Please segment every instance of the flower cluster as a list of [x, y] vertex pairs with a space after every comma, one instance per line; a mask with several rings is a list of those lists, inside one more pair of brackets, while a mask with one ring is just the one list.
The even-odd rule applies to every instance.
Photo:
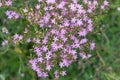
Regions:
[[12, 40], [14, 44], [18, 44], [23, 38], [23, 36], [19, 34], [16, 34], [14, 35]]
[[101, 6], [101, 9], [105, 9], [106, 6], [108, 6], [108, 1], [105, 0]]
[[[33, 70], [36, 71], [37, 75], [44, 78], [50, 75], [49, 72], [52, 71], [55, 78], [59, 78], [59, 76], [65, 76], [67, 73], [65, 69], [65, 67], [68, 67], [74, 62], [81, 59], [86, 59], [92, 56], [93, 55], [89, 52], [92, 50], [94, 50], [95, 46], [95, 45], [94, 41], [88, 39], [87, 36], [89, 34], [92, 32], [95, 24], [94, 20], [96, 15], [99, 15], [98, 10], [101, 11], [103, 11], [108, 4], [107, 0], [102, 0], [102, 3], [97, 0], [50, 0], [38, 0], [38, 2], [39, 3], [35, 4], [34, 8], [27, 8], [27, 7], [22, 10], [23, 13], [22, 14], [27, 20], [33, 24], [36, 24], [40, 26], [40, 29], [45, 29], [47, 30], [42, 38], [38, 36], [42, 36], [40, 35], [36, 36], [33, 38], [27, 37], [26, 40], [27, 44], [28, 43], [32, 42], [36, 44], [33, 47], [34, 53], [36, 53], [36, 57], [32, 58], [29, 62]], [[14, 19], [18, 19], [20, 15], [14, 11], [6, 11], [6, 14], [9, 19], [14, 18]], [[17, 34], [16, 33], [13, 37], [13, 41], [15, 44], [21, 41], [24, 37], [24, 36]], [[29, 31], [27, 27], [24, 32], [25, 34], [29, 33]], [[87, 52], [86, 50], [87, 48]]]
[[[0, 7], [4, 5], [6, 6], [9, 7], [7, 6], [12, 6], [12, 1], [10, 0], [4, 1], [6, 0], [1, 0], [0, 5]], [[4, 3], [5, 3], [6, 4], [4, 4]]]
[[[91, 32], [93, 31], [94, 21], [93, 21], [96, 14], [96, 10], [100, 8], [103, 10], [108, 4], [108, 3], [106, 0], [104, 0], [100, 7], [97, 0], [90, 1], [86, 0], [84, 0], [81, 2], [77, 0], [67, 1], [69, 0], [61, 0], [63, 1], [55, 0], [48, 0], [44, 1], [40, 0], [37, 2], [39, 3], [35, 5], [36, 11], [37, 12], [33, 12], [33, 10], [29, 11], [25, 8], [24, 11], [26, 15], [28, 13], [27, 17], [30, 21], [31, 22], [40, 25], [41, 28], [48, 28], [48, 31], [44, 37], [41, 41], [41, 45], [38, 45], [34, 46], [34, 52], [36, 53], [37, 57], [34, 57], [36, 58], [30, 60], [30, 64], [32, 65], [32, 69], [36, 71], [39, 77], [46, 77], [49, 75], [49, 71], [54, 71], [54, 74], [55, 78], [59, 78], [60, 74], [62, 76], [66, 75], [66, 71], [64, 69], [65, 67], [69, 67], [70, 65], [81, 57], [83, 60], [92, 56], [92, 54], [88, 53], [85, 52], [85, 49], [94, 50], [95, 46], [95, 43], [92, 41], [88, 40], [86, 36]], [[35, 17], [33, 17], [29, 15], [30, 13], [33, 14], [33, 13], [37, 15]], [[43, 12], [43, 14], [40, 13]]]
[[6, 17], [7, 15], [8, 19], [13, 19], [11, 18], [16, 19], [17, 19], [21, 16], [16, 12], [11, 10], [7, 10], [6, 13]]

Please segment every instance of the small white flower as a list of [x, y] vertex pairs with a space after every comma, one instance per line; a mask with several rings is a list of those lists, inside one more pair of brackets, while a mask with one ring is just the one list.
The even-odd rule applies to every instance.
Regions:
[[120, 7], [119, 7], [117, 9], [120, 13]]
[[7, 28], [5, 27], [3, 27], [2, 30], [2, 32], [8, 34], [9, 33]]
[[2, 3], [0, 3], [0, 8], [2, 5]]

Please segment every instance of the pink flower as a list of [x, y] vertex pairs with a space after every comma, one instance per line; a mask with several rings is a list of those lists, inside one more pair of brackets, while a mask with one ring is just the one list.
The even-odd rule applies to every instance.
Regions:
[[57, 8], [63, 9], [66, 3], [63, 1], [62, 0], [60, 4], [58, 4]]
[[3, 40], [1, 45], [4, 46], [8, 44], [8, 40], [4, 40], [4, 42]]
[[81, 29], [83, 30], [80, 30], [78, 34], [81, 36], [85, 36], [84, 37], [87, 35], [88, 31], [85, 29]]
[[72, 11], [76, 11], [76, 9], [75, 5], [71, 3], [70, 6], [69, 6]]
[[48, 47], [46, 46], [42, 46], [42, 50], [46, 52], [48, 49]]
[[43, 59], [44, 58], [40, 57], [37, 59], [41, 64], [43, 60]]
[[53, 39], [55, 42], [59, 40], [58, 37], [54, 36]]
[[81, 52], [80, 55], [82, 58], [82, 59], [86, 59], [91, 57], [93, 55], [89, 54], [85, 54], [84, 52]]
[[65, 65], [67, 68], [70, 64], [69, 60], [65, 59], [62, 60], [64, 65]]
[[71, 22], [74, 23], [77, 21], [75, 17], [71, 19]]
[[48, 60], [52, 59], [51, 58], [51, 56], [50, 55], [46, 55], [45, 59]]
[[65, 29], [61, 29], [60, 33], [61, 31], [61, 34], [65, 34], [66, 32], [66, 30]]
[[19, 14], [15, 14], [14, 17], [16, 19], [20, 18], [19, 17]]
[[43, 76], [45, 79], [48, 75], [48, 73], [46, 72], [45, 73], [44, 71]]
[[38, 4], [36, 4], [35, 8], [38, 9], [40, 8], [40, 5]]
[[106, 0], [102, 3], [106, 6], [108, 6], [108, 1]]
[[87, 42], [88, 41], [85, 37], [84, 39], [81, 39], [80, 44], [83, 44]]
[[87, 29], [89, 29], [87, 30], [91, 32], [93, 29], [92, 25], [93, 26], [92, 24], [89, 24]]
[[35, 39], [34, 37], [33, 42], [37, 43], [40, 43], [40, 39], [36, 38]]
[[55, 7], [51, 6], [50, 5], [49, 10], [53, 10], [54, 8]]
[[60, 68], [64, 67], [64, 66], [63, 62], [60, 62], [59, 64]]
[[68, 20], [64, 20], [64, 24], [62, 25], [66, 26], [69, 26], [70, 24]]
[[42, 0], [38, 0], [38, 2], [42, 2]]
[[12, 5], [12, 1], [11, 0], [7, 0], [9, 1], [6, 1], [6, 6], [11, 6]]
[[46, 0], [47, 4], [52, 4], [56, 3], [55, 0]]
[[83, 25], [83, 23], [81, 19], [79, 20], [77, 20], [77, 25], [79, 26]]
[[54, 18], [53, 20], [52, 18], [51, 23], [55, 24], [56, 23]]
[[14, 37], [14, 40], [22, 40], [23, 38], [23, 36], [18, 34], [16, 34], [12, 37]]
[[51, 56], [52, 54], [51, 50], [50, 52], [49, 50], [46, 54], [46, 55]]
[[58, 80], [59, 76], [57, 69], [54, 73], [55, 77], [56, 78], [57, 78]]
[[67, 75], [66, 74], [66, 71], [62, 71], [61, 74], [63, 76]]
[[48, 7], [45, 6], [44, 9], [46, 12], [48, 9]]
[[98, 2], [96, 1], [93, 2], [94, 5], [98, 5]]
[[24, 14], [25, 13], [29, 11], [25, 8], [26, 9], [23, 9]]
[[50, 65], [46, 65], [46, 70], [50, 71], [51, 70], [51, 66]]
[[101, 9], [104, 9], [106, 7], [103, 5], [101, 5]]
[[74, 2], [72, 3], [77, 3], [79, 1], [77, 0], [71, 0]]
[[20, 34], [18, 38], [20, 39], [18, 40], [20, 40], [24, 39], [23, 38], [22, 34], [21, 36]]
[[95, 46], [95, 43], [93, 42], [91, 43], [90, 44], [90, 50], [94, 50]]

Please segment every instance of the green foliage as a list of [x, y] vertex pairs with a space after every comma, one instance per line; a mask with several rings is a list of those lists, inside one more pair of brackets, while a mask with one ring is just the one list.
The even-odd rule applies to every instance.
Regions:
[[[120, 7], [120, 1], [118, 0], [114, 0], [116, 1], [111, 1], [110, 4], [108, 12], [104, 15], [95, 20], [100, 25], [96, 27], [96, 31], [94, 35], [90, 36], [90, 37], [94, 38], [94, 39], [96, 43], [96, 49], [93, 53], [93, 56], [90, 58], [86, 60], [80, 61], [78, 61], [72, 65], [67, 69], [68, 73], [68, 75], [64, 77], [60, 77], [60, 80], [120, 80], [120, 53], [119, 55], [120, 49], [120, 11], [117, 11], [117, 8]], [[14, 46], [7, 45], [7, 47], [0, 47], [0, 80], [37, 80], [37, 78], [36, 73], [32, 71], [28, 64], [28, 60], [31, 54], [29, 50], [28, 52], [29, 45], [24, 44], [24, 46]], [[23, 19], [21, 19], [18, 21], [11, 20], [7, 20], [5, 14], [4, 15], [5, 9], [0, 7], [0, 44], [3, 39], [7, 39], [6, 35], [2, 33], [1, 32], [2, 27], [6, 27], [13, 33], [21, 33], [26, 25], [28, 24], [28, 21]], [[20, 7], [24, 5], [19, 3], [19, 2], [25, 0], [16, 0], [16, 2], [15, 6]], [[32, 6], [33, 2], [32, 4], [31, 2], [29, 6]]]

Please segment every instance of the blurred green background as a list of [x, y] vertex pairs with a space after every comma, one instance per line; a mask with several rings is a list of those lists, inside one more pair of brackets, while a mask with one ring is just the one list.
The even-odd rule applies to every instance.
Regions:
[[[120, 0], [109, 0], [110, 3], [109, 6], [108, 12], [98, 18], [98, 22], [96, 22], [100, 25], [95, 28], [99, 28], [97, 29], [94, 35], [90, 36], [95, 40], [96, 44], [96, 50], [93, 52], [94, 56], [86, 60], [80, 61], [75, 63], [67, 69], [67, 71], [68, 75], [64, 77], [61, 77], [60, 80], [120, 80]], [[37, 80], [37, 76], [36, 76], [35, 72], [32, 71], [28, 64], [29, 55], [30, 55], [29, 51], [26, 51], [29, 45], [24, 44], [24, 48], [23, 45], [16, 46], [15, 48], [10, 46], [2, 47], [0, 47], [0, 80]], [[3, 38], [5, 39], [10, 38], [5, 35], [6, 34], [1, 33], [2, 27], [7, 27], [11, 32], [12, 33], [18, 32], [19, 34], [25, 28], [28, 21], [21, 19], [17, 21], [13, 20], [6, 20], [5, 14], [4, 13], [6, 9], [0, 7], [0, 43], [2, 42]], [[20, 7], [20, 6], [24, 4], [19, 4], [19, 2], [19, 0], [18, 1], [16, 6]], [[21, 49], [23, 52], [22, 54], [20, 51]], [[46, 79], [44, 80], [48, 80], [50, 79]], [[23, 26], [25, 27], [20, 27]]]

